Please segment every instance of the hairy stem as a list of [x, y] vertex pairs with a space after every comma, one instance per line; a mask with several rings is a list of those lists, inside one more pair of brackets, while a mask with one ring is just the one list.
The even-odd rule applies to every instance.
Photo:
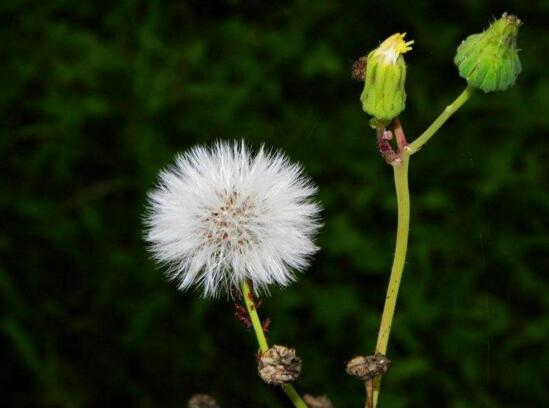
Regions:
[[[408, 181], [409, 156], [404, 148], [401, 152], [401, 161], [393, 165], [398, 211], [398, 220], [395, 251], [388, 288], [380, 325], [376, 347], [376, 352], [386, 354], [391, 329], [402, 275], [404, 269], [407, 247], [409, 231], [410, 209], [410, 201]], [[374, 383], [373, 401], [375, 408], [378, 399], [381, 379], [377, 378]]]
[[[268, 351], [269, 347], [256, 307], [251, 289], [248, 281], [244, 280], [241, 285], [241, 289], [244, 300], [251, 322], [261, 353]], [[282, 384], [282, 388], [293, 404], [297, 408], [308, 408], [307, 406], [293, 386], [290, 384]]]
[[430, 139], [441, 127], [474, 93], [474, 88], [467, 86], [463, 92], [449, 105], [444, 110], [426, 130], [415, 140], [406, 147], [409, 154], [414, 154], [426, 143], [430, 140]]

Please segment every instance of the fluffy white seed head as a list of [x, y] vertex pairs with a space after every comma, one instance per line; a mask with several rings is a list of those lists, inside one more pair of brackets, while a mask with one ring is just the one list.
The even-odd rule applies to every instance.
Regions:
[[251, 281], [256, 293], [268, 291], [268, 285], [275, 284], [285, 286], [295, 280], [295, 272], [305, 268], [311, 255], [318, 250], [312, 240], [319, 228], [319, 205], [311, 200], [316, 188], [304, 174], [300, 165], [291, 163], [281, 152], [268, 152], [262, 147], [256, 155], [252, 154], [243, 142], [219, 142], [210, 148], [198, 146], [177, 157], [175, 164], [161, 172], [159, 183], [149, 194], [149, 210], [145, 221], [146, 227], [145, 238], [157, 260], [168, 265], [168, 276], [177, 282], [181, 290], [194, 286], [200, 287], [204, 295], [214, 297], [224, 291], [229, 293], [246, 279]]

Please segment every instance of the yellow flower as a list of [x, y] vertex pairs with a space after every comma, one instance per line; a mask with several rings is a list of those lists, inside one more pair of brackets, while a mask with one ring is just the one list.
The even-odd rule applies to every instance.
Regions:
[[384, 40], [376, 50], [374, 50], [374, 56], [383, 56], [385, 64], [396, 64], [397, 60], [400, 55], [412, 50], [411, 46], [415, 41], [404, 41], [404, 37], [406, 36], [406, 33], [396, 33]]
[[386, 39], [374, 50], [367, 57], [364, 89], [361, 95], [361, 99], [363, 110], [375, 118], [384, 122], [388, 122], [398, 115], [404, 110], [406, 97], [404, 86], [406, 74], [406, 65], [404, 61], [403, 54], [411, 50], [412, 41], [404, 41], [405, 33], [396, 33]]

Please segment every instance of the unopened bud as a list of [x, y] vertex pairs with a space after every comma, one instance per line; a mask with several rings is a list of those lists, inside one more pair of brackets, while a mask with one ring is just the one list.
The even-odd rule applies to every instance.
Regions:
[[386, 373], [391, 362], [381, 353], [375, 353], [374, 355], [366, 356], [356, 356], [347, 363], [346, 372], [350, 375], [357, 377], [364, 381], [370, 380]]
[[471, 35], [464, 40], [458, 48], [454, 61], [458, 68], [460, 76], [464, 78], [470, 86], [483, 90], [484, 92], [501, 91], [513, 86], [521, 70], [521, 65], [516, 44], [518, 29], [521, 24], [520, 19], [515, 16], [504, 13], [501, 18], [490, 25], [488, 29], [481, 33]]
[[297, 357], [295, 349], [279, 345], [275, 345], [259, 356], [258, 372], [263, 381], [269, 384], [279, 385], [295, 381], [300, 376], [302, 364], [300, 357]]
[[365, 83], [364, 89], [360, 97], [362, 104], [363, 110], [377, 119], [384, 121], [390, 121], [404, 110], [406, 97], [405, 89], [406, 65], [402, 54], [411, 50], [412, 41], [405, 42], [404, 39], [405, 34], [398, 33], [391, 36], [381, 43], [379, 47], [372, 51], [367, 57], [366, 72], [364, 77]]

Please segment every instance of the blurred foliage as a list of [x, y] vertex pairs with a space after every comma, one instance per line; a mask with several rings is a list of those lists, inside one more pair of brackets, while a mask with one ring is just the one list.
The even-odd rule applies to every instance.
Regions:
[[458, 42], [507, 10], [525, 20], [519, 38], [523, 71], [515, 87], [508, 92], [475, 96], [411, 162], [413, 212], [410, 249], [389, 352], [394, 364], [382, 387], [382, 407], [549, 407], [549, 300], [546, 273], [549, 268], [549, 122], [549, 81], [547, 73], [549, 3], [545, 0], [413, 2], [263, 1], [49, 1], [7, 0], [0, 5], [2, 74], [0, 78], [0, 210], [0, 306], [2, 407], [83, 407], [102, 406], [183, 407], [190, 394], [209, 391], [226, 407], [288, 407], [282, 393], [261, 383], [255, 371], [255, 339], [234, 317], [230, 301], [203, 301], [194, 293], [178, 293], [148, 257], [141, 236], [145, 196], [160, 169], [188, 145], [241, 137], [254, 143], [282, 148], [302, 163], [319, 184], [325, 219], [320, 252], [310, 270], [287, 291], [274, 290], [260, 312], [273, 318], [270, 340], [296, 346], [304, 360], [304, 373], [297, 386], [304, 392], [328, 394], [338, 408], [363, 406], [363, 386], [344, 373], [344, 360], [373, 349], [393, 249], [395, 209], [391, 170], [377, 154], [373, 135], [358, 100], [362, 86], [350, 80], [350, 64], [393, 32], [404, 31], [417, 42], [409, 55], [408, 108], [401, 117], [410, 139], [419, 133], [465, 86], [451, 62]]

